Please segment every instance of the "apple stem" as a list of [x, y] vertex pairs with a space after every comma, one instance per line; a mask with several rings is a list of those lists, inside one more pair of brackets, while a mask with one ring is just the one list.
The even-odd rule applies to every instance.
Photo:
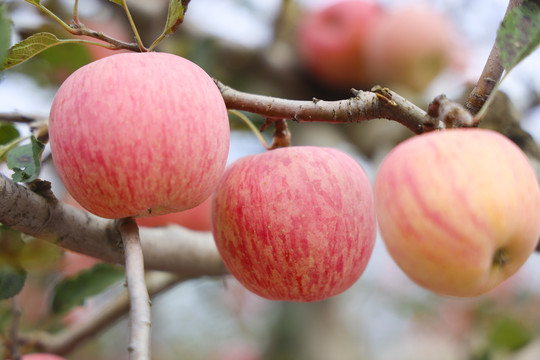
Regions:
[[130, 302], [130, 330], [128, 351], [130, 360], [150, 360], [150, 354], [151, 322], [150, 299], [146, 285], [145, 278], [143, 255], [138, 226], [133, 218], [126, 218], [119, 220], [118, 226], [124, 246], [125, 256], [126, 278]]
[[505, 249], [499, 248], [501, 249], [497, 249], [493, 257], [493, 264], [499, 267], [503, 267], [508, 263], [509, 259], [509, 257], [506, 252]]

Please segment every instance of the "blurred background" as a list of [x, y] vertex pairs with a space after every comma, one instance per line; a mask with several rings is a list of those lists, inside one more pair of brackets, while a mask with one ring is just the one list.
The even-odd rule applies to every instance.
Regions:
[[[518, 273], [494, 291], [474, 299], [456, 299], [435, 295], [410, 282], [388, 256], [381, 239], [377, 239], [375, 250], [364, 274], [352, 288], [340, 295], [318, 303], [302, 304], [267, 301], [247, 291], [231, 277], [194, 279], [175, 286], [153, 300], [153, 358], [157, 360], [180, 359], [207, 360], [295, 360], [494, 359], [536, 360], [540, 351], [540, 292], [534, 281], [540, 269], [540, 259], [535, 253]], [[293, 99], [344, 99], [350, 97], [350, 87], [368, 90], [377, 83], [391, 88], [425, 109], [430, 101], [441, 93], [463, 102], [481, 72], [508, 4], [502, 0], [367, 1], [380, 12], [392, 14], [394, 20], [384, 23], [368, 13], [362, 22], [346, 18], [349, 11], [339, 11], [320, 23], [308, 18], [341, 1], [319, 0], [191, 0], [185, 21], [176, 33], [165, 40], [157, 50], [178, 54], [195, 62], [220, 81], [241, 91]], [[82, 65], [113, 53], [100, 48], [65, 44], [44, 52], [35, 58], [0, 75], [0, 113], [17, 113], [38, 118], [47, 116], [56, 89], [69, 74]], [[50, 291], [58, 281], [94, 264], [43, 243], [35, 243], [43, 259], [29, 270], [29, 279], [18, 299], [23, 312], [22, 330], [51, 330], [86, 319], [94, 308], [122, 289], [122, 284], [88, 301], [68, 320], [55, 318], [50, 309]], [[390, 148], [412, 134], [402, 126], [384, 119], [357, 124], [343, 125], [290, 123], [293, 144], [335, 146], [353, 155], [373, 180], [379, 163]], [[537, 50], [505, 79], [498, 99], [483, 125], [505, 132], [519, 130], [520, 146], [540, 137], [540, 54]], [[125, 41], [133, 39], [121, 7], [108, 1], [88, 0], [80, 3], [81, 21], [89, 27]], [[68, 355], [67, 359], [127, 359], [127, 321], [123, 319]], [[14, 29], [13, 42], [42, 30], [66, 37], [62, 30], [30, 5], [19, 0], [7, 0]], [[168, 1], [129, 0], [128, 3], [146, 46], [163, 30]], [[264, 151], [255, 136], [233, 117], [229, 162], [246, 155]], [[357, 59], [344, 61], [335, 54], [350, 52], [347, 42], [336, 48], [337, 38], [345, 41], [351, 33], [372, 31], [364, 53], [351, 55]], [[70, 19], [73, 3], [67, 0], [52, 0], [43, 2], [66, 20]], [[54, 192], [61, 198], [65, 194], [50, 165], [44, 168], [43, 178], [52, 179]], [[11, 306], [6, 301], [0, 303], [0, 327], [6, 330]], [[323, 42], [328, 33], [335, 32], [329, 46]], [[261, 126], [263, 119], [250, 114], [251, 120]], [[207, 209], [196, 216], [207, 217]], [[526, 152], [534, 158], [536, 149]], [[271, 129], [263, 134], [270, 140]]]

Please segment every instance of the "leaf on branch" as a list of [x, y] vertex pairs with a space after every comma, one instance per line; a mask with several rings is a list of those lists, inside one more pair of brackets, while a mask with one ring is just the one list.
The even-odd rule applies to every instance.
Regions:
[[179, 25], [183, 22], [184, 14], [187, 9], [187, 2], [179, 0], [170, 0], [169, 5], [166, 27], [164, 33], [169, 34], [175, 32]]
[[0, 71], [10, 68], [21, 63], [54, 46], [69, 43], [79, 43], [83, 40], [73, 39], [58, 39], [55, 35], [45, 32], [34, 34], [12, 46], [9, 50], [6, 60], [0, 68]]
[[520, 62], [534, 51], [540, 45], [540, 4], [535, 0], [525, 0], [522, 4], [509, 11], [502, 22], [498, 30], [496, 42], [504, 68], [508, 72]]
[[123, 4], [122, 0], [109, 0], [109, 1], [119, 5], [122, 6], [123, 6]]
[[27, 274], [25, 270], [17, 266], [12, 265], [7, 263], [0, 263], [0, 300], [10, 298], [16, 295], [20, 292], [24, 285], [26, 278]]
[[125, 273], [122, 267], [104, 263], [99, 263], [90, 269], [84, 271], [73, 277], [66, 279], [58, 284], [54, 290], [54, 295], [52, 303], [52, 309], [55, 314], [61, 314], [66, 312], [76, 306], [83, 304], [85, 299], [100, 293], [115, 283], [124, 278]]
[[14, 182], [29, 182], [35, 180], [39, 175], [41, 167], [41, 156], [44, 149], [45, 145], [40, 142], [32, 135], [30, 144], [23, 145], [10, 150], [7, 156], [7, 164], [8, 168], [14, 171], [12, 178]]
[[0, 7], [0, 64], [4, 64], [7, 58], [7, 56], [11, 42], [11, 23], [9, 18], [7, 15], [7, 7], [5, 4], [1, 4]]
[[40, 0], [25, 0], [26, 2], [36, 5], [40, 5], [41, 1], [40, 3]]
[[26, 270], [21, 266], [19, 261], [20, 255], [24, 248], [25, 244], [21, 237], [21, 233], [6, 226], [0, 224], [0, 300], [6, 299], [14, 296], [18, 294], [24, 285], [26, 278]]
[[18, 138], [20, 134], [14, 124], [6, 122], [0, 122], [0, 145], [4, 145]]
[[506, 317], [497, 320], [492, 326], [489, 331], [488, 336], [490, 347], [510, 351], [514, 351], [523, 347], [533, 339], [533, 334], [530, 329], [520, 322], [511, 318]]

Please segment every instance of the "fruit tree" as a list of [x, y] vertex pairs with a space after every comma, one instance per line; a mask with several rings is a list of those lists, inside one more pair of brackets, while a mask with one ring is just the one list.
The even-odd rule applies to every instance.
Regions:
[[[540, 299], [530, 271], [540, 247], [540, 149], [535, 141], [540, 95], [538, 72], [537, 48], [540, 43], [540, 4], [535, 0], [514, 0], [489, 10], [481, 1], [468, 2], [469, 7], [454, 6], [456, 1], [423, 2], [367, 0], [307, 1], [294, 0], [209, 2], [202, 0], [80, 2], [51, 0], [8, 0], [0, 5], [0, 295], [0, 359], [26, 360], [69, 359], [282, 359], [433, 358], [446, 353], [452, 358], [524, 358], [540, 340], [535, 307]], [[498, 22], [488, 36], [491, 53], [480, 53], [479, 31], [468, 30], [469, 21], [478, 29], [488, 14]], [[43, 113], [30, 108], [39, 93], [46, 97]], [[525, 73], [517, 87], [510, 78], [521, 69]]]

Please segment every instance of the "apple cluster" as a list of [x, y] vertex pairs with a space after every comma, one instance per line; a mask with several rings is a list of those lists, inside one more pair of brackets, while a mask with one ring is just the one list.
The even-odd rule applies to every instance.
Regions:
[[342, 0], [306, 13], [298, 24], [296, 40], [300, 60], [311, 75], [325, 85], [336, 89], [363, 88], [370, 88], [375, 85], [392, 86], [414, 91], [421, 91], [446, 67], [462, 68], [464, 64], [462, 51], [455, 26], [446, 17], [427, 5], [397, 5], [388, 10], [377, 2], [366, 0]]
[[80, 68], [65, 81], [58, 91], [51, 110], [49, 127], [51, 150], [57, 170], [68, 191], [81, 206], [99, 216], [112, 218], [157, 216], [203, 206], [203, 213], [211, 218], [211, 228], [218, 249], [227, 268], [246, 288], [268, 299], [294, 301], [317, 301], [339, 294], [353, 285], [364, 271], [374, 247], [377, 220], [382, 237], [390, 254], [405, 273], [418, 284], [437, 293], [462, 297], [479, 295], [490, 290], [517, 271], [533, 251], [540, 236], [540, 187], [528, 159], [516, 145], [503, 136], [490, 130], [472, 129], [452, 129], [415, 136], [394, 148], [381, 164], [373, 187], [364, 170], [352, 157], [339, 150], [325, 147], [297, 146], [282, 148], [242, 158], [225, 168], [229, 142], [228, 116], [222, 96], [210, 77], [196, 65], [178, 56], [161, 53], [112, 55]]

